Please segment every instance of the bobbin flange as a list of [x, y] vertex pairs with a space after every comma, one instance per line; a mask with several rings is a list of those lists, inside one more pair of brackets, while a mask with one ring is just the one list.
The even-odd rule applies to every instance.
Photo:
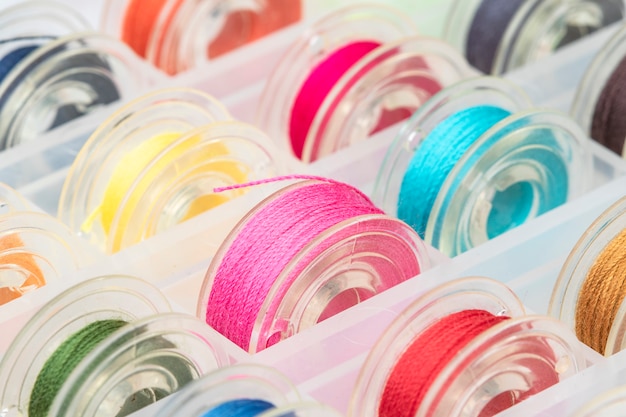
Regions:
[[[428, 328], [450, 314], [467, 310], [483, 310], [497, 316], [507, 316], [511, 318], [493, 326], [479, 335], [462, 348], [434, 379], [418, 409], [416, 416], [439, 415], [453, 416], [468, 415], [480, 415], [484, 407], [492, 404], [508, 394], [513, 402], [547, 387], [544, 375], [533, 373], [533, 363], [538, 367], [551, 371], [558, 380], [571, 376], [586, 365], [581, 346], [562, 324], [551, 319], [535, 316], [524, 316], [523, 306], [514, 293], [503, 284], [491, 279], [473, 277], [456, 280], [438, 287], [421, 296], [414, 302], [390, 325], [369, 354], [360, 372], [351, 400], [349, 416], [360, 417], [377, 416], [384, 387], [395, 364], [411, 343]], [[540, 352], [529, 350], [532, 345], [541, 347]]]
[[597, 396], [588, 403], [583, 406], [573, 417], [619, 417], [623, 416], [624, 404], [626, 401], [626, 386], [621, 386], [603, 393]]
[[[357, 215], [340, 222], [317, 235], [289, 260], [286, 266], [272, 284], [256, 315], [249, 340], [243, 348], [252, 353], [260, 351], [356, 304], [413, 277], [430, 266], [425, 246], [414, 231], [403, 222], [381, 214]], [[216, 253], [206, 274], [198, 300], [197, 316], [203, 319], [207, 317], [208, 301], [211, 295], [216, 275], [232, 243], [241, 231], [264, 207], [295, 189], [316, 184], [318, 180], [307, 180], [290, 185], [271, 195], [246, 214], [225, 240]]]
[[141, 318], [119, 329], [87, 355], [66, 379], [50, 408], [50, 414], [61, 417], [108, 415], [127, 416], [179, 390], [199, 377], [220, 367], [230, 364], [230, 360], [220, 341], [220, 335], [195, 317], [178, 313], [160, 313], [159, 315]]
[[254, 40], [298, 21], [301, 17], [303, 7], [301, 0], [185, 0], [166, 0], [157, 3], [143, 0], [131, 0], [123, 1], [114, 0], [105, 2], [101, 24], [102, 31], [120, 38], [131, 46], [137, 53], [168, 73], [173, 74], [187, 70]]
[[242, 194], [242, 189], [217, 194], [212, 191], [215, 187], [236, 184], [282, 174], [287, 170], [283, 160], [272, 141], [260, 131], [244, 123], [231, 121], [228, 112], [213, 98], [194, 90], [171, 89], [156, 92], [139, 99], [118, 111], [97, 129], [81, 150], [65, 181], [59, 204], [59, 215], [75, 232], [88, 238], [108, 253], [116, 252]]
[[59, 222], [54, 218], [45, 214], [25, 211], [17, 211], [0, 216], [0, 305], [19, 297], [25, 293], [49, 284], [63, 280], [67, 274], [87, 265], [95, 259], [94, 253], [75, 237], [67, 227]]
[[83, 32], [65, 36], [49, 42], [35, 50], [18, 63], [7, 75], [0, 84], [0, 147], [5, 148], [38, 139], [43, 133], [83, 115], [112, 103], [135, 95], [149, 84], [149, 78], [139, 74], [136, 70], [139, 60], [130, 49], [118, 41], [100, 34]]
[[[470, 69], [461, 57], [449, 46], [437, 40], [413, 36], [417, 31], [398, 12], [383, 6], [353, 6], [338, 11], [319, 21], [297, 41], [293, 44], [274, 71], [263, 92], [257, 115], [258, 124], [273, 137], [281, 141], [283, 146], [305, 162], [311, 162], [360, 140], [408, 116], [428, 98], [442, 87], [470, 75]], [[328, 78], [319, 71], [337, 71], [337, 65], [346, 67], [333, 84], [321, 87], [312, 83], [316, 80], [329, 84]], [[355, 59], [354, 63], [346, 66], [346, 61]]]
[[11, 213], [23, 211], [29, 211], [31, 208], [29, 203], [21, 194], [11, 187], [3, 183], [0, 183], [0, 216], [5, 215]]
[[[576, 311], [579, 297], [590, 269], [609, 243], [617, 237], [626, 227], [626, 198], [622, 198], [610, 207], [592, 223], [578, 241], [570, 253], [560, 272], [552, 293], [549, 308], [550, 315], [563, 321], [572, 329], [576, 329]], [[620, 306], [613, 321], [606, 343], [604, 354], [609, 356], [620, 351], [626, 347], [626, 299], [614, 301]]]
[[201, 415], [223, 403], [239, 399], [259, 399], [269, 402], [279, 408], [302, 401], [300, 395], [290, 381], [283, 375], [272, 368], [259, 365], [241, 364], [219, 369], [191, 383], [175, 398], [159, 411], [156, 417], [174, 417], [182, 414], [195, 415]]
[[481, 244], [550, 210], [561, 205], [579, 195], [587, 188], [589, 171], [592, 163], [585, 134], [573, 120], [561, 113], [543, 110], [522, 112], [507, 118], [495, 125], [479, 138], [461, 158], [450, 172], [433, 205], [425, 233], [425, 240], [444, 253], [455, 256]]
[[113, 318], [130, 322], [134, 321], [141, 317], [151, 316], [158, 313], [170, 311], [169, 303], [163, 294], [155, 287], [140, 279], [126, 276], [106, 276], [88, 280], [65, 291], [47, 303], [32, 317], [15, 338], [0, 363], [0, 410], [11, 415], [28, 415], [28, 406], [31, 392], [40, 371], [51, 354], [70, 336], [88, 324], [100, 320]]
[[[576, 90], [576, 94], [570, 112], [572, 116], [593, 139], [600, 141], [600, 138], [593, 138], [593, 123], [596, 112], [609, 109], [600, 109], [599, 106], [603, 104], [606, 106], [613, 103], [600, 103], [600, 99], [605, 88], [612, 89], [620, 89], [619, 85], [607, 85], [614, 72], [618, 70], [622, 62], [626, 57], [626, 27], [615, 33], [596, 55], [587, 69], [583, 78]], [[618, 143], [606, 143], [603, 139], [600, 143], [626, 158], [626, 147], [624, 147], [624, 140]], [[619, 107], [615, 112], [621, 114]], [[606, 123], [606, 119], [601, 122]]]
[[[624, 16], [624, 0], [524, 0], [505, 2], [489, 0], [458, 0], [451, 6], [444, 32], [444, 39], [468, 56], [470, 63], [486, 73], [499, 75], [540, 59], [553, 53], [559, 48], [595, 31], [618, 21]], [[485, 52], [485, 48], [492, 49]]]
[[[526, 96], [514, 86], [500, 78], [482, 77], [461, 82], [440, 92], [419, 109], [404, 126], [389, 149], [378, 173], [372, 199], [388, 213], [398, 216], [400, 203], [406, 204], [406, 198], [420, 198], [416, 195], [407, 196], [401, 201], [399, 197], [413, 159], [423, 143], [438, 125], [461, 110], [478, 106], [489, 106], [513, 114], [492, 126], [472, 142], [446, 175], [427, 214], [424, 230], [420, 230], [426, 241], [449, 256], [454, 256], [482, 243], [563, 203], [586, 188], [587, 180], [584, 175], [591, 162], [584, 133], [574, 122], [563, 115], [549, 111], [521, 111], [530, 105]], [[410, 224], [414, 219], [403, 219]]]

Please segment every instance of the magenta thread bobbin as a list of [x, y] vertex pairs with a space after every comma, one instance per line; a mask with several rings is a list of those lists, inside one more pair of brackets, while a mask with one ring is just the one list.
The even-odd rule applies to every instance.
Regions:
[[443, 87], [468, 76], [472, 73], [463, 58], [447, 44], [437, 40], [419, 37], [413, 25], [399, 12], [386, 6], [349, 6], [329, 15], [315, 24], [292, 45], [273, 73], [265, 88], [257, 114], [258, 125], [272, 137], [278, 140], [298, 158], [310, 162], [357, 142], [406, 118], [429, 97]]
[[403, 281], [411, 278], [428, 268], [429, 262], [424, 245], [415, 232], [406, 224], [383, 214], [365, 195], [348, 185], [332, 181], [308, 180], [290, 185], [274, 193], [251, 210], [232, 231], [217, 252], [207, 272], [198, 301], [198, 316], [242, 348], [252, 353], [262, 350]]

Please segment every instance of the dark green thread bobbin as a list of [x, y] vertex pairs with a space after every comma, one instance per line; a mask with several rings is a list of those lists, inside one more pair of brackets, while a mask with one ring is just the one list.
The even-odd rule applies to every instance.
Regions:
[[57, 394], [70, 374], [89, 353], [115, 331], [127, 324], [124, 320], [101, 320], [92, 323], [75, 333], [58, 347], [45, 363], [37, 377], [30, 397], [29, 412], [29, 417], [46, 417], [51, 406]]

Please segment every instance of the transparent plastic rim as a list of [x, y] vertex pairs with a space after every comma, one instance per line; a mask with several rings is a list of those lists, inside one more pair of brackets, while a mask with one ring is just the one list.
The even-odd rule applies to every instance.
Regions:
[[122, 130], [130, 119], [147, 117], [152, 107], [157, 106], [161, 103], [180, 103], [180, 107], [189, 107], [206, 115], [206, 123], [218, 120], [230, 120], [231, 118], [228, 112], [222, 104], [212, 97], [197, 90], [182, 88], [171, 88], [156, 91], [143, 96], [121, 108], [98, 127], [81, 149], [70, 169], [62, 188], [58, 210], [59, 218], [73, 230], [78, 231], [84, 219], [74, 219], [73, 210], [90, 194], [97, 172], [93, 169], [102, 163], [101, 159], [109, 155], [117, 144], [124, 141], [125, 137], [109, 137], [118, 130]]
[[[610, 241], [614, 239], [626, 226], [626, 198], [622, 198], [611, 206], [594, 221], [579, 239], [566, 260], [560, 272], [552, 293], [548, 310], [550, 315], [566, 323], [571, 329], [575, 329], [575, 314], [579, 294], [586, 279], [589, 270], [599, 255]], [[620, 318], [616, 316], [610, 335], [617, 336], [613, 329], [620, 326]], [[606, 354], [611, 354], [615, 343], [607, 343], [607, 349]]]
[[570, 112], [573, 119], [577, 121], [583, 128], [585, 132], [590, 133], [594, 113], [600, 95], [613, 72], [617, 67], [620, 62], [626, 55], [626, 27], [623, 27], [607, 42], [597, 54], [585, 72], [583, 79], [576, 89], [576, 94]]
[[[118, 398], [115, 389], [128, 389], [127, 384], [131, 381], [135, 381], [142, 368], [151, 377], [143, 383], [151, 384], [157, 364], [151, 362], [158, 358], [157, 353], [150, 351], [143, 352], [135, 346], [141, 343], [157, 339], [172, 343], [170, 347], [157, 347], [165, 356], [183, 361], [189, 366], [190, 377], [195, 381], [202, 375], [230, 364], [230, 360], [222, 345], [218, 334], [195, 317], [179, 313], [161, 313], [154, 316], [144, 317], [132, 322], [113, 333], [85, 357], [65, 381], [58, 393], [50, 409], [50, 415], [64, 416], [90, 415], [103, 406], [110, 405], [110, 398]], [[132, 387], [128, 393], [129, 397], [136, 393], [131, 390], [138, 388], [142, 390], [150, 387], [144, 386]], [[163, 376], [169, 380], [174, 377], [166, 367]], [[185, 387], [174, 383], [172, 393]], [[169, 337], [181, 343], [169, 342]]]
[[523, 304], [512, 291], [502, 283], [491, 279], [479, 277], [468, 277], [443, 284], [421, 295], [392, 322], [370, 352], [359, 374], [351, 399], [348, 415], [352, 417], [376, 417], [380, 399], [390, 371], [406, 348], [417, 336], [443, 317], [468, 308], [480, 308], [499, 316], [519, 317], [525, 314]]
[[[578, 125], [566, 115], [556, 112], [544, 110], [540, 111], [532, 110], [517, 113], [496, 124], [475, 141], [450, 172], [433, 205], [426, 229], [425, 240], [449, 256], [455, 256], [483, 242], [472, 237], [472, 225], [475, 221], [473, 209], [486, 190], [495, 189], [495, 183], [501, 172], [508, 172], [512, 165], [503, 163], [489, 166], [489, 172], [479, 169], [480, 160], [486, 159], [490, 149], [523, 131], [528, 142], [515, 143], [512, 154], [522, 146], [536, 145], [531, 141], [530, 129], [542, 129], [550, 128], [559, 133], [559, 137], [555, 137], [554, 149], [555, 155], [561, 159], [567, 168], [568, 182], [567, 201], [579, 195], [588, 188], [589, 178], [586, 174], [592, 166], [591, 154], [587, 151], [588, 139]], [[529, 160], [521, 159], [519, 163], [525, 163], [534, 170], [539, 164]], [[527, 172], [528, 178], [520, 177], [517, 182], [534, 181], [534, 176]], [[531, 211], [525, 221], [526, 222], [541, 214]], [[501, 162], [510, 156], [503, 154], [495, 157]], [[537, 199], [538, 192], [534, 192], [533, 200]], [[462, 178], [463, 185], [455, 184]], [[510, 130], [518, 125], [520, 129]], [[487, 239], [486, 229], [483, 237]]]
[[[332, 114], [333, 109], [342, 110], [355, 105], [367, 109], [381, 97], [372, 96], [372, 90], [376, 91], [378, 87], [388, 88], [394, 79], [406, 76], [404, 72], [388, 74], [385, 70], [391, 64], [401, 65], [401, 61], [409, 62], [414, 59], [423, 59], [427, 65], [431, 60], [441, 65], [434, 68], [415, 69], [415, 75], [441, 82], [442, 88], [475, 74], [464, 58], [445, 43], [435, 39], [413, 36], [390, 42], [377, 48], [363, 57], [343, 75], [326, 97], [316, 114], [305, 141], [302, 158], [305, 164], [336, 150], [328, 145], [341, 140], [341, 148], [353, 142], [356, 127], [351, 125], [361, 126], [360, 122], [355, 124], [353, 119], [360, 120], [371, 118], [372, 114], [360, 115], [350, 114], [346, 121], [343, 111], [338, 120]], [[353, 99], [359, 92], [369, 92], [365, 100]], [[341, 125], [338, 131], [333, 130], [333, 122]], [[370, 132], [362, 132], [363, 138], [358, 139], [365, 139]], [[351, 141], [346, 144], [346, 137]]]
[[[158, 220], [153, 216], [146, 216], [147, 212], [140, 209], [145, 199], [145, 207], [151, 207], [150, 213], [163, 214], [167, 206], [167, 199], [175, 197], [179, 190], [192, 185], [185, 181], [185, 171], [181, 172], [181, 165], [190, 172], [198, 169], [185, 161], [201, 153], [204, 148], [215, 143], [223, 145], [231, 152], [224, 155], [213, 156], [212, 160], [202, 159], [202, 163], [206, 164], [236, 161], [240, 167], [244, 167], [248, 177], [246, 182], [254, 181], [286, 173], [286, 164], [272, 140], [253, 126], [236, 121], [222, 121], [203, 126], [186, 133], [163, 149], [138, 176], [127, 192], [112, 223], [106, 250], [110, 253], [114, 252], [115, 239], [111, 237], [120, 233], [129, 238], [122, 238], [122, 248], [137, 243], [128, 227], [124, 224], [125, 206], [129, 199], [136, 194], [136, 189], [150, 170], [174, 149], [187, 141], [199, 138], [199, 142], [169, 163], [167, 167], [163, 167], [163, 175], [154, 178], [150, 187], [143, 195], [142, 200], [136, 204], [137, 209], [132, 214], [133, 220], [125, 223], [131, 223], [133, 228], [138, 227], [142, 232], [142, 239], [150, 237], [158, 231]], [[173, 183], [160, 180], [167, 175], [171, 166], [178, 174]], [[167, 183], [167, 190], [157, 189]], [[202, 179], [192, 175], [190, 181]], [[214, 175], [217, 182], [219, 172], [215, 170]], [[154, 202], [154, 196], [159, 196], [159, 200]], [[225, 180], [224, 175], [218, 180]], [[229, 183], [221, 185], [234, 185]], [[241, 193], [235, 192], [235, 196]]]
[[421, 106], [409, 120], [405, 122], [387, 151], [384, 159], [376, 178], [372, 199], [377, 206], [382, 208], [386, 213], [396, 216], [397, 212], [397, 200], [402, 180], [414, 152], [428, 135], [432, 129], [452, 114], [460, 110], [471, 106], [489, 104], [501, 107], [514, 113], [531, 107], [532, 103], [526, 94], [517, 86], [501, 78], [493, 77], [478, 77], [459, 82], [442, 90]]
[[204, 412], [217, 405], [230, 400], [251, 398], [262, 399], [272, 403], [278, 408], [289, 407], [289, 405], [301, 401], [300, 395], [290, 381], [276, 369], [254, 364], [238, 364], [232, 366], [219, 369], [206, 375], [190, 384], [175, 398], [171, 401], [158, 413], [156, 417], [174, 417], [182, 414], [193, 415]]
[[[170, 311], [169, 303], [165, 297], [157, 288], [138, 278], [121, 275], [96, 277], [76, 285], [58, 295], [43, 306], [27, 323], [20, 331], [9, 347], [0, 364], [0, 405], [3, 410], [11, 410], [26, 413], [31, 390], [42, 366], [48, 358], [66, 338], [82, 328], [87, 324], [96, 320], [110, 318], [124, 318], [131, 322], [139, 317]], [[115, 309], [122, 301], [134, 300], [125, 304], [123, 309]]]
[[[291, 45], [273, 72], [263, 91], [256, 116], [257, 124], [272, 137], [281, 142], [283, 147], [292, 151], [291, 141], [288, 129], [291, 112], [295, 99], [303, 84], [314, 67], [342, 45], [350, 42], [361, 36], [365, 39], [376, 40], [382, 44], [416, 34], [417, 30], [411, 21], [391, 7], [372, 4], [346, 6], [319, 20]], [[370, 20], [375, 31], [366, 32], [365, 27], [357, 33], [346, 29]]]

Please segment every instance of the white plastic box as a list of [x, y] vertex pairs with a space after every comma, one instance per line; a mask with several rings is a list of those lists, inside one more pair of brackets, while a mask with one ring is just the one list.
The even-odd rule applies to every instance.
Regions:
[[[355, 379], [368, 351], [395, 316], [420, 293], [442, 282], [467, 275], [482, 275], [498, 279], [510, 285], [531, 312], [546, 313], [549, 297], [560, 267], [579, 236], [603, 210], [624, 194], [626, 163], [594, 142], [591, 149], [594, 157], [593, 191], [543, 216], [453, 259], [448, 259], [431, 250], [438, 265], [419, 276], [252, 357], [225, 339], [224, 343], [236, 361], [254, 361], [273, 366], [287, 374], [302, 391], [345, 412]], [[97, 275], [119, 272], [137, 275], [157, 284], [182, 311], [194, 313], [199, 286], [213, 254], [234, 223], [266, 193], [266, 189], [258, 189], [237, 200], [195, 218], [154, 238], [106, 258], [68, 278], [65, 283], [43, 288], [0, 309], [0, 352], [4, 352], [11, 339], [28, 317], [49, 298], [74, 282]], [[103, 110], [54, 131], [40, 142], [0, 153], [0, 180], [13, 186], [44, 211], [55, 215], [61, 187], [71, 161], [86, 138], [114, 107]], [[252, 122], [264, 81], [290, 40], [305, 27], [303, 23], [246, 47], [211, 65], [162, 81], [162, 86], [179, 85], [203, 89], [219, 97], [237, 118]], [[568, 111], [577, 84], [594, 53], [615, 29], [610, 28], [566, 48], [553, 57], [515, 72], [507, 77], [524, 88], [537, 105]], [[597, 365], [575, 377], [503, 413], [508, 416], [568, 415], [593, 394], [620, 382], [626, 382], [622, 353], [606, 360], [588, 349], [588, 360]], [[293, 172], [321, 175], [345, 181], [370, 193], [377, 169], [399, 126], [394, 126], [368, 141], [307, 166], [291, 161]], [[137, 415], [150, 415], [161, 405], [157, 404]]]

